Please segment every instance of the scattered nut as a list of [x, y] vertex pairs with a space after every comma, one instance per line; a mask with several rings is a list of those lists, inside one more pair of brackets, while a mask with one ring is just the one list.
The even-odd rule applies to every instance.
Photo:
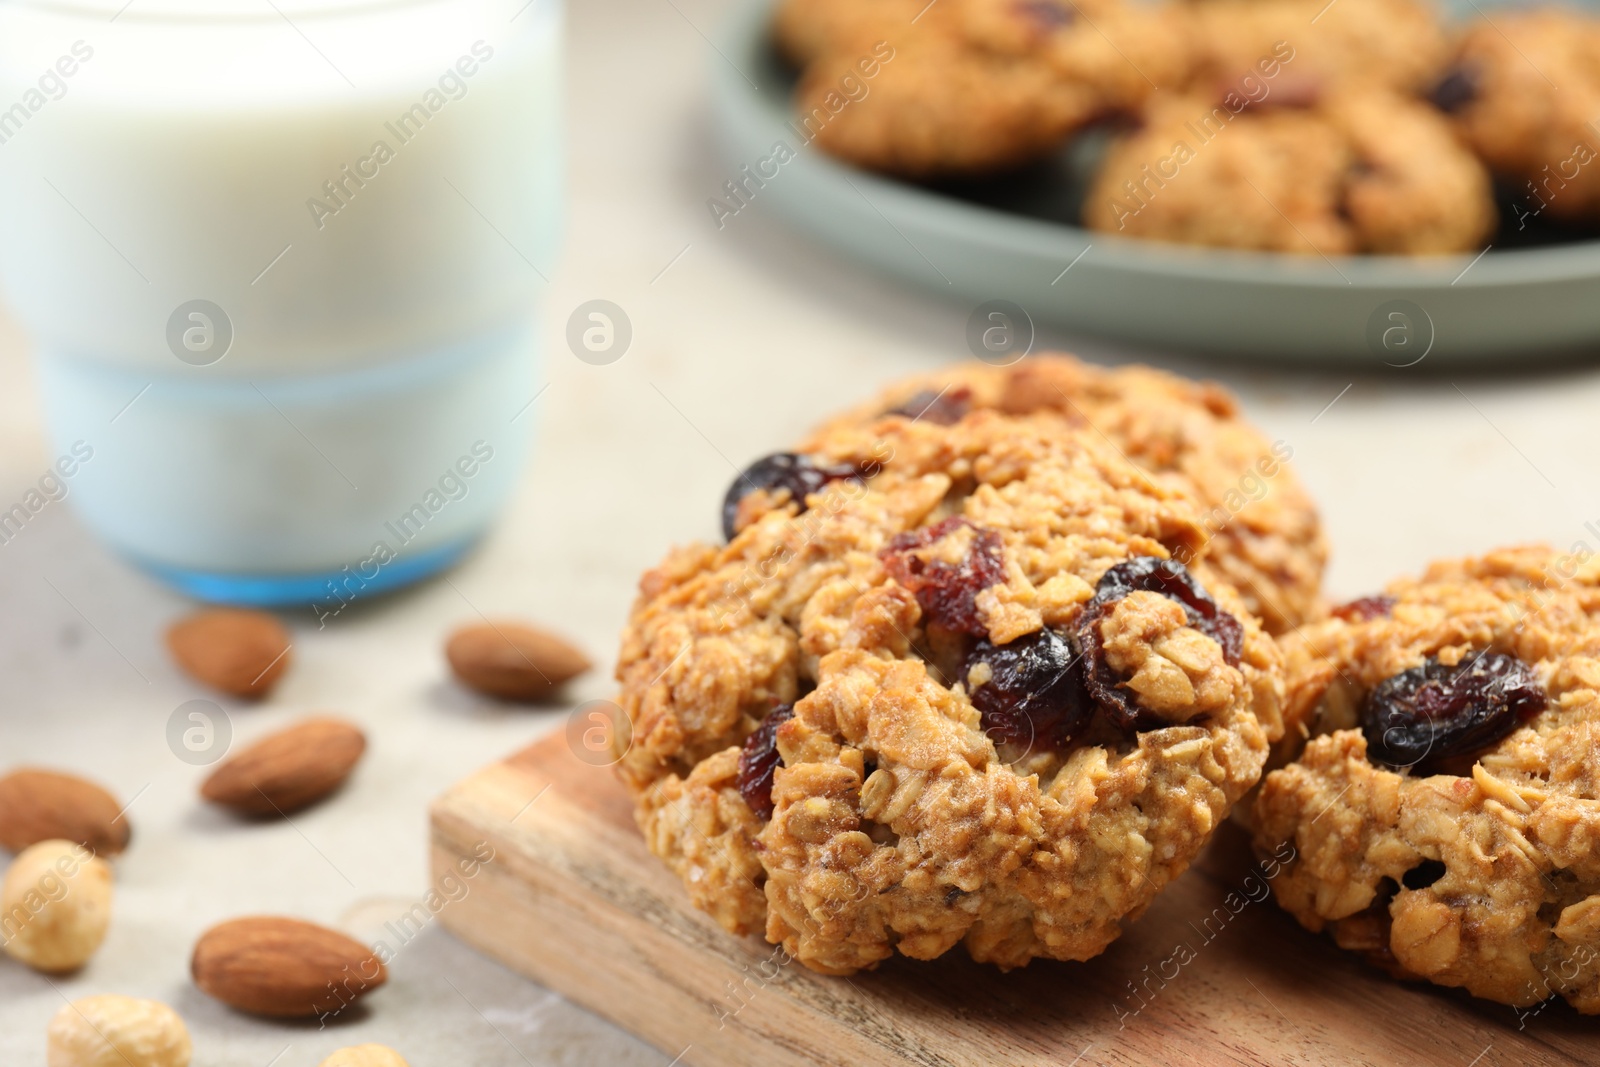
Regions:
[[192, 1041], [183, 1020], [169, 1007], [156, 1001], [116, 995], [99, 995], [80, 999], [59, 1010], [48, 1027], [47, 1067], [188, 1067], [192, 1058]]
[[6, 953], [26, 965], [47, 973], [70, 972], [83, 966], [97, 950], [106, 936], [111, 914], [112, 876], [109, 866], [80, 844], [61, 839], [34, 844], [15, 858], [0, 888], [0, 936]]
[[371, 949], [333, 930], [298, 920], [273, 917], [250, 917], [225, 922], [204, 933], [195, 948], [190, 969], [199, 989], [236, 1009], [253, 1014], [278, 1017], [303, 1017], [335, 1013], [386, 983], [387, 970]]
[[386, 1046], [375, 1044], [366, 1044], [338, 1050], [323, 1061], [320, 1067], [408, 1067], [407, 1063], [399, 1053]]
[[310, 718], [255, 742], [223, 762], [204, 783], [200, 792], [205, 799], [243, 813], [255, 815], [288, 814], [305, 807], [333, 793], [343, 784], [365, 751], [366, 743], [362, 730], [347, 722], [330, 717]]
[[95, 783], [64, 773], [35, 768], [20, 768], [0, 779], [0, 847], [15, 853], [43, 841], [57, 839], [80, 843], [100, 856], [121, 853], [128, 845], [132, 830], [116, 798]]
[[465, 685], [484, 694], [512, 701], [538, 701], [551, 695], [566, 682], [590, 669], [592, 663], [585, 654], [569, 642], [548, 632], [517, 622], [503, 621], [465, 626], [452, 633], [446, 647], [446, 656], [457, 678]]
[[196, 679], [226, 693], [248, 700], [265, 696], [289, 666], [291, 638], [284, 626], [272, 614], [240, 609], [208, 609], [189, 616], [174, 624], [167, 632], [167, 645], [180, 667]]

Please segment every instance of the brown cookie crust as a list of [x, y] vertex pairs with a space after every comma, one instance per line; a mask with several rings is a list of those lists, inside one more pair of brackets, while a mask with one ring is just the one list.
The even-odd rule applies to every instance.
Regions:
[[[835, 483], [810, 497], [802, 514], [786, 492], [745, 496], [732, 543], [678, 550], [643, 580], [617, 669], [632, 736], [619, 739], [621, 775], [639, 800], [638, 816], [652, 849], [682, 875], [694, 901], [734, 932], [759, 931], [811, 968], [838, 975], [873, 966], [895, 952], [928, 959], [962, 942], [976, 959], [1014, 968], [1037, 956], [1078, 960], [1098, 953], [1191, 861], [1233, 804], [1257, 781], [1270, 741], [1280, 734], [1278, 652], [1226, 584], [1204, 564], [1204, 529], [1186, 500], [1051, 414], [1013, 415], [973, 410], [951, 426], [899, 416], [836, 426], [807, 443], [818, 461], [868, 466], [871, 478]], [[975, 598], [984, 637], [1000, 645], [1047, 627], [1071, 627], [1106, 569], [1130, 557], [1184, 555], [1217, 602], [1244, 624], [1244, 650], [1236, 668], [1183, 620], [1139, 600], [1120, 614], [1118, 655], [1153, 686], [1174, 725], [1127, 736], [1100, 725], [1063, 752], [996, 744], [984, 733], [967, 689], [988, 682], [962, 673], [951, 633], [931, 625], [914, 594], [891, 577], [879, 555], [892, 538], [956, 514], [998, 537], [1004, 577]], [[776, 733], [779, 755], [769, 820], [752, 811], [738, 790], [738, 748], [774, 705], [791, 703], [795, 714]], [[959, 556], [972, 535], [960, 524], [926, 551]], [[1195, 715], [1181, 714], [1187, 684]]]
[[[1600, 588], [1600, 568], [1583, 553], [1565, 554], [1531, 545], [1434, 565], [1422, 578], [1394, 583], [1388, 614], [1351, 611], [1286, 638], [1290, 736], [1313, 735], [1295, 762], [1267, 775], [1255, 806], [1257, 848], [1271, 854], [1292, 843], [1297, 857], [1273, 883], [1279, 902], [1311, 931], [1329, 930], [1337, 942], [1401, 977], [1461, 987], [1478, 996], [1521, 1007], [1559, 995], [1585, 1013], [1600, 1012]], [[1430, 658], [1453, 664], [1484, 651], [1511, 656], [1532, 666], [1548, 694], [1548, 707], [1499, 741], [1460, 760], [1460, 773], [1414, 774], [1373, 763], [1359, 723], [1361, 704], [1373, 686]]]

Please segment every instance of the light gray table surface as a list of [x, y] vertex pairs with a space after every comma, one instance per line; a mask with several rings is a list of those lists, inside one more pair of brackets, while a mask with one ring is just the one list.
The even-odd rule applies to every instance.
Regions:
[[[204, 771], [176, 761], [165, 744], [164, 725], [175, 706], [202, 693], [166, 659], [160, 634], [188, 604], [106, 553], [76, 522], [69, 505], [52, 504], [0, 553], [0, 767], [26, 762], [72, 768], [133, 799], [134, 846], [117, 864], [116, 918], [104, 949], [81, 975], [53, 982], [0, 958], [0, 1065], [43, 1065], [46, 1023], [65, 999], [102, 991], [159, 997], [179, 1008], [196, 1036], [196, 1067], [308, 1067], [339, 1046], [377, 1040], [404, 1050], [414, 1067], [574, 1064], [666, 1065], [670, 1058], [431, 929], [401, 953], [370, 1009], [328, 1031], [245, 1019], [208, 1000], [188, 983], [187, 959], [196, 935], [217, 920], [253, 912], [289, 913], [368, 932], [426, 892], [426, 804], [456, 779], [562, 724], [566, 709], [516, 710], [472, 697], [448, 681], [439, 649], [446, 630], [480, 612], [532, 617], [574, 636], [601, 665], [569, 691], [570, 702], [608, 696], [615, 639], [638, 576], [672, 542], [715, 536], [719, 501], [736, 465], [783, 445], [829, 409], [857, 400], [888, 379], [963, 356], [967, 307], [900, 288], [820, 250], [754, 208], [717, 229], [705, 204], [730, 174], [714, 150], [705, 94], [721, 0], [589, 0], [570, 11], [570, 231], [561, 261], [547, 265], [546, 379], [532, 464], [508, 515], [449, 582], [438, 581], [342, 616], [320, 633], [310, 612], [293, 616], [296, 665], [263, 707], [228, 705], [238, 737], [248, 738], [309, 710], [337, 710], [370, 730], [371, 751], [342, 796], [287, 823], [241, 825], [199, 805], [194, 790]], [[1332, 596], [1356, 595], [1436, 557], [1523, 539], [1599, 542], [1584, 524], [1600, 517], [1594, 462], [1600, 371], [1570, 369], [1520, 377], [1438, 377], [1374, 367], [1371, 376], [1280, 374], [1049, 336], [1043, 340], [1107, 362], [1139, 357], [1229, 382], [1267, 433], [1292, 445], [1299, 470], [1323, 505], [1335, 556], [1327, 579]], [[0, 501], [16, 501], [48, 465], [26, 336], [0, 317]], [[615, 365], [589, 366], [570, 355], [562, 337], [568, 312], [596, 296], [620, 303], [634, 322], [633, 347]]]

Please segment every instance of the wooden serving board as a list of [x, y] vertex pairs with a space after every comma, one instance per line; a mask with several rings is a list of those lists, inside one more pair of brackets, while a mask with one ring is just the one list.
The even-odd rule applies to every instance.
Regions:
[[1242, 832], [1227, 826], [1207, 854], [1102, 956], [1088, 963], [1038, 962], [1009, 974], [971, 963], [959, 949], [930, 964], [898, 958], [849, 980], [815, 975], [758, 938], [734, 938], [690, 905], [677, 879], [649, 854], [632, 818], [630, 803], [609, 769], [585, 765], [559, 734], [471, 777], [437, 800], [432, 812], [432, 854], [436, 876], [490, 844], [496, 857], [476, 874], [465, 897], [442, 912], [444, 925], [474, 947], [638, 1035], [681, 1064], [708, 1067], [1011, 1065], [1438, 1064], [1474, 1067], [1600, 1063], [1600, 1019], [1580, 1017], [1559, 1000], [1524, 1014], [1453, 991], [1395, 982], [1301, 928], [1266, 897]]

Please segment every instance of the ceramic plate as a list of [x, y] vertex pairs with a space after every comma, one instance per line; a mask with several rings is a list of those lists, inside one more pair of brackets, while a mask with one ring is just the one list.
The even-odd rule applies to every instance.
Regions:
[[713, 61], [719, 129], [732, 175], [776, 173], [760, 185], [746, 179], [747, 198], [848, 255], [975, 307], [971, 336], [1021, 337], [1029, 320], [1129, 342], [1274, 360], [1446, 365], [1505, 362], [1507, 356], [1570, 356], [1600, 347], [1600, 240], [1504, 224], [1488, 250], [1470, 255], [1420, 258], [1381, 256], [1319, 258], [1196, 248], [1092, 233], [1075, 224], [1093, 138], [1026, 172], [995, 182], [933, 189], [898, 182], [841, 164], [809, 145], [789, 120], [793, 77], [767, 43], [770, 0], [748, 0], [734, 14]]

